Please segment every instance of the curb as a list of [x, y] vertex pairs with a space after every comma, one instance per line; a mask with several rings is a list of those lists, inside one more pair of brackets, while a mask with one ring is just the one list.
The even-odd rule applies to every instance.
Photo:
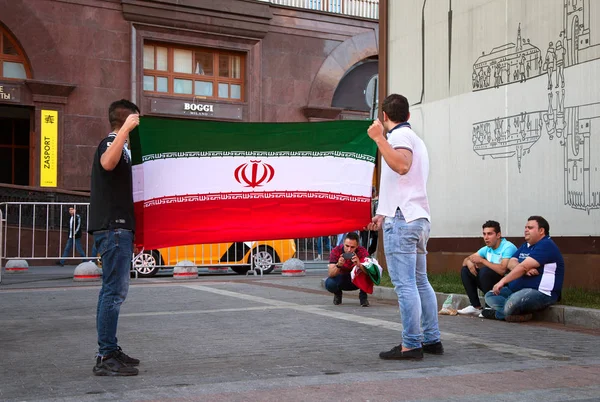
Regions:
[[[577, 326], [589, 329], [600, 329], [600, 310], [596, 309], [574, 307], [561, 305], [553, 305], [542, 311], [534, 313], [534, 320], [538, 321], [549, 322]], [[393, 288], [378, 286], [374, 286], [373, 294], [370, 297], [383, 300], [397, 300], [398, 297]], [[470, 304], [467, 295], [453, 294], [455, 299], [460, 301], [457, 309], [465, 307]], [[443, 303], [450, 294], [436, 292], [438, 305], [438, 309], [441, 309]], [[325, 278], [321, 280], [321, 287], [324, 288]]]

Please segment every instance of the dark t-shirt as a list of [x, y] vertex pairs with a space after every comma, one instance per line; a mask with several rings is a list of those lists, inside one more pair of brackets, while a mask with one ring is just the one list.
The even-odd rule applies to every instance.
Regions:
[[564, 260], [557, 246], [549, 236], [545, 236], [534, 245], [524, 244], [514, 253], [513, 258], [517, 258], [519, 263], [523, 262], [528, 256], [537, 261], [540, 265], [537, 269], [540, 275], [530, 276], [525, 275], [512, 281], [508, 285], [511, 291], [515, 292], [525, 288], [535, 289], [551, 297], [555, 301], [557, 301], [562, 289], [564, 277]]
[[135, 230], [135, 222], [133, 202], [132, 175], [132, 163], [129, 154], [123, 149], [120, 161], [112, 171], [107, 171], [101, 166], [100, 159], [103, 154], [115, 139], [116, 134], [111, 134], [102, 140], [96, 151], [92, 165], [91, 186], [90, 221], [88, 232], [92, 234], [96, 231], [123, 228], [121, 229]]

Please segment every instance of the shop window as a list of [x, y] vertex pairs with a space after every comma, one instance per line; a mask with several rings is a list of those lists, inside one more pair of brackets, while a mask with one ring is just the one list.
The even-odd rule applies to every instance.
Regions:
[[25, 79], [29, 78], [29, 67], [23, 52], [9, 32], [0, 25], [0, 78], [11, 79]]
[[236, 53], [200, 48], [193, 48], [170, 46], [152, 43], [146, 43], [143, 48], [143, 87], [144, 91], [159, 94], [196, 97], [237, 101], [243, 101], [244, 87], [244, 55]]

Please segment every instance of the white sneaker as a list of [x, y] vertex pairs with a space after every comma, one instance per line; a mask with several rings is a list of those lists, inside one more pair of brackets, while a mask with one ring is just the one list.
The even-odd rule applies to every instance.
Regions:
[[315, 259], [314, 257], [314, 261], [318, 261], [322, 260], [320, 253]]
[[459, 315], [467, 315], [478, 316], [481, 312], [481, 310], [470, 305], [466, 307], [457, 311]]

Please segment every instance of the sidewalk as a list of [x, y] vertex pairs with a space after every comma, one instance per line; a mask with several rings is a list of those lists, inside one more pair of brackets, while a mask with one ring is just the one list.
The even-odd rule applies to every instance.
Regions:
[[[591, 329], [600, 329], [600, 310], [596, 309], [566, 306], [558, 304], [552, 306], [545, 310], [534, 314], [534, 321], [558, 323], [565, 325], [571, 325]], [[393, 288], [379, 286], [375, 286], [372, 297], [382, 300], [397, 300], [397, 295]], [[454, 294], [461, 301], [457, 309], [464, 308], [470, 304], [467, 295]], [[438, 304], [438, 309], [441, 309], [443, 303], [449, 295], [446, 293], [436, 292]], [[323, 289], [325, 279], [322, 279], [321, 286]]]

